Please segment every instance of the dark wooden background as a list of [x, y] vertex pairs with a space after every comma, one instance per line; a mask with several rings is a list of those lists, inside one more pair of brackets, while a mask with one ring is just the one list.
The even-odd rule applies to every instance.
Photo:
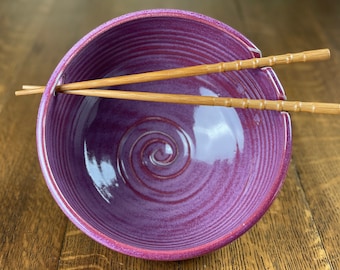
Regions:
[[203, 13], [227, 23], [247, 36], [260, 48], [264, 56], [327, 47], [331, 49], [332, 57], [330, 61], [317, 63], [283, 66], [275, 68], [290, 100], [340, 102], [340, 2], [336, 0], [279, 0], [267, 1], [246, 0], [232, 1], [220, 0], [198, 1], [170, 0], [104, 0], [100, 1], [82, 0], [0, 0], [0, 269], [193, 269], [340, 269], [340, 116], [315, 115], [303, 113], [292, 113], [293, 133], [293, 154], [285, 184], [271, 208], [253, 228], [240, 238], [224, 248], [200, 258], [177, 262], [157, 262], [138, 259], [119, 254], [98, 244], [86, 236], [68, 221], [50, 195], [40, 171], [35, 144], [35, 123], [40, 96], [15, 97], [13, 92], [25, 84], [45, 84], [60, 59], [75, 42], [98, 25], [114, 17], [136, 10], [152, 8], [172, 8], [185, 9]]

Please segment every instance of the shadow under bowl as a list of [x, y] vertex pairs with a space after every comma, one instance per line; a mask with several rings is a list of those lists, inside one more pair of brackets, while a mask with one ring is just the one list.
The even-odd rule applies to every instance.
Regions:
[[[227, 25], [208, 17], [191, 12], [176, 10], [148, 10], [128, 14], [110, 21], [98, 27], [83, 38], [66, 54], [52, 74], [42, 98], [37, 121], [37, 148], [42, 171], [53, 197], [70, 220], [86, 234], [105, 246], [122, 253], [141, 258], [157, 260], [179, 260], [199, 256], [215, 250], [231, 242], [245, 232], [258, 221], [272, 203], [284, 180], [291, 155], [291, 127], [289, 115], [285, 113], [217, 107], [155, 103], [53, 94], [56, 84], [172, 68], [256, 57], [260, 57], [260, 52], [249, 40]], [[284, 91], [271, 67], [139, 84], [132, 84], [113, 88], [139, 91], [251, 98], [284, 99]]]

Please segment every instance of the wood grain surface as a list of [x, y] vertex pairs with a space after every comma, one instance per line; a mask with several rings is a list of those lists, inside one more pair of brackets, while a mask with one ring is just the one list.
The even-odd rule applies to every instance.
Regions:
[[40, 96], [15, 97], [13, 92], [25, 84], [44, 85], [60, 59], [74, 43], [91, 30], [107, 20], [132, 11], [151, 8], [175, 8], [196, 11], [223, 21], [243, 33], [261, 49], [264, 55], [269, 55], [323, 48], [330, 48], [332, 55], [331, 60], [326, 62], [275, 67], [276, 72], [286, 91], [287, 97], [292, 100], [328, 102], [340, 102], [340, 2], [336, 0], [319, 1], [315, 0], [308, 1], [278, 0], [274, 1], [248, 0], [231, 1], [219, 0], [202, 1], [158, 0], [93, 1], [87, 0], [60, 1], [54, 0], [1, 0], [0, 5], [0, 269], [172, 269], [176, 270], [213, 269], [340, 269], [340, 120], [338, 116], [292, 113], [293, 137], [293, 152], [288, 174], [282, 189], [270, 209], [258, 223], [244, 235], [229, 245], [210, 254], [190, 260], [174, 262], [157, 262], [138, 259], [123, 255], [102, 246], [86, 236], [70, 222], [60, 210], [47, 189], [39, 167], [35, 141], [35, 123]]

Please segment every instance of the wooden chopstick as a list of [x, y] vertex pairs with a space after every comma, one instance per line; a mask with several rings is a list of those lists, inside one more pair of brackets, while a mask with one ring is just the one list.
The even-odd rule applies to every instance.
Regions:
[[[182, 94], [175, 94], [155, 93], [130, 91], [114, 90], [92, 89], [80, 89], [76, 90], [64, 90], [59, 92], [67, 94], [108, 98], [143, 101], [155, 102], [172, 103], [194, 105], [222, 106], [227, 107], [231, 107], [245, 109], [272, 110], [275, 111], [298, 112], [305, 112], [325, 114], [340, 114], [340, 104], [332, 103], [308, 102], [295, 101], [277, 100], [253, 99], [241, 98], [220, 97], [188, 95]], [[20, 90], [23, 92], [27, 90]]]
[[[238, 60], [230, 62], [223, 62], [212, 64], [207, 64], [187, 67], [164, 70], [128, 75], [77, 82], [63, 84], [56, 87], [56, 91], [71, 90], [95, 88], [147, 82], [171, 79], [202, 75], [246, 69], [252, 69], [269, 66], [302, 62], [306, 62], [326, 60], [330, 58], [330, 53], [329, 49], [320, 49], [318, 50], [313, 50], [296, 53], [290, 53], [281, 55], [277, 55], [259, 58], [255, 58], [243, 60]], [[25, 89], [34, 91], [28, 91], [24, 94], [32, 94], [41, 93], [45, 90], [43, 86], [41, 88], [29, 89]], [[20, 95], [25, 93], [15, 93]]]
[[76, 95], [91, 96], [106, 98], [110, 98], [131, 100], [155, 102], [170, 103], [194, 105], [222, 106], [227, 107], [231, 107], [245, 109], [272, 110], [276, 111], [297, 112], [305, 112], [325, 114], [340, 114], [340, 104], [332, 103], [308, 102], [295, 101], [277, 100], [253, 99], [241, 98], [220, 97], [208, 96], [201, 96], [181, 94], [172, 94], [156, 93], [131, 91], [113, 90], [91, 89], [85, 89], [81, 90], [69, 90], [63, 91], [63, 93]]

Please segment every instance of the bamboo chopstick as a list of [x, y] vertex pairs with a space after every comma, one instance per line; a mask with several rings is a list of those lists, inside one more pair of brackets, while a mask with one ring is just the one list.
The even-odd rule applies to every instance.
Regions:
[[[179, 94], [170, 94], [158, 93], [142, 92], [115, 90], [91, 89], [81, 89], [77, 90], [63, 90], [61, 93], [85, 96], [131, 100], [155, 102], [172, 103], [194, 105], [199, 105], [218, 106], [231, 107], [245, 109], [272, 110], [276, 111], [297, 112], [305, 112], [325, 114], [340, 114], [340, 104], [332, 103], [308, 102], [295, 101], [275, 100], [253, 99], [224, 97], [202, 96]], [[22, 90], [23, 92], [27, 90]]]
[[141, 92], [129, 91], [113, 90], [91, 89], [85, 89], [81, 90], [69, 90], [63, 91], [63, 93], [76, 95], [93, 96], [107, 98], [123, 99], [132, 100], [169, 103], [185, 104], [192, 105], [197, 105], [220, 106], [247, 109], [272, 110], [276, 111], [299, 112], [321, 113], [326, 114], [340, 114], [340, 104], [332, 103], [306, 102], [295, 101], [275, 100], [253, 99], [224, 97], [202, 96], [179, 94], [169, 94], [159, 93]]
[[[329, 49], [321, 49], [317, 50], [313, 50], [296, 53], [290, 53], [281, 55], [277, 55], [259, 58], [255, 58], [243, 60], [238, 60], [230, 62], [223, 62], [212, 64], [207, 64], [187, 67], [164, 70], [128, 75], [77, 82], [63, 84], [56, 87], [56, 91], [96, 88], [121, 85], [155, 81], [203, 75], [214, 73], [216, 73], [246, 69], [252, 69], [269, 66], [302, 62], [306, 62], [326, 60], [330, 58], [330, 53]], [[41, 93], [45, 90], [43, 86], [33, 89], [32, 88], [28, 89], [24, 85], [24, 89], [33, 91], [27, 91], [25, 94], [32, 94]], [[17, 92], [18, 95], [24, 94]]]
[[45, 88], [44, 86], [28, 85], [23, 85], [22, 90], [15, 91], [15, 95], [18, 96], [26, 95], [37, 94], [42, 94], [44, 92]]

